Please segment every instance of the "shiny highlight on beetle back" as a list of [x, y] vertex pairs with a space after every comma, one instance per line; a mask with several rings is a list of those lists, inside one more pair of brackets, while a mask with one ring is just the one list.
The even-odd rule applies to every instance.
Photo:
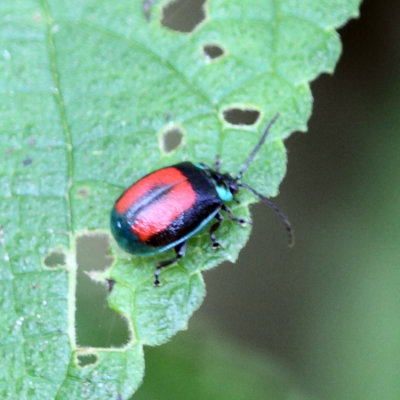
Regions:
[[126, 213], [133, 204], [145, 195], [150, 191], [156, 187], [160, 187], [168, 185], [174, 185], [180, 182], [186, 181], [188, 179], [176, 168], [172, 167], [168, 167], [156, 171], [142, 178], [127, 189], [118, 199], [115, 204], [115, 208], [119, 214]]
[[191, 208], [196, 203], [196, 194], [188, 181], [183, 181], [173, 185], [166, 186], [167, 189], [163, 195], [156, 199], [150, 197], [148, 206], [137, 213], [134, 223], [131, 228], [132, 232], [136, 234], [141, 241], [145, 242], [153, 236], [164, 231], [169, 225], [187, 210]]

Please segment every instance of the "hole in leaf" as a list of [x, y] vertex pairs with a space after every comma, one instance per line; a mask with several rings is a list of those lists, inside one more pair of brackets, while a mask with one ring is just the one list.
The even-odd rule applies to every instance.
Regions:
[[203, 50], [205, 55], [211, 59], [215, 59], [221, 57], [224, 53], [224, 49], [221, 47], [215, 44], [208, 44], [203, 46]]
[[78, 345], [82, 347], [120, 347], [126, 344], [129, 340], [130, 336], [127, 321], [121, 315], [109, 308], [106, 298], [109, 292], [106, 280], [104, 280], [104, 285], [100, 282], [96, 282], [88, 276], [88, 273], [98, 272], [100, 273], [112, 263], [113, 259], [109, 254], [109, 236], [105, 234], [95, 233], [82, 235], [77, 238], [76, 247], [77, 251], [76, 258], [78, 267], [76, 295], [76, 335]]
[[66, 264], [66, 257], [64, 253], [60, 250], [54, 250], [47, 255], [44, 260], [44, 263], [47, 267], [52, 268], [58, 267]]
[[231, 124], [236, 125], [252, 125], [256, 123], [261, 113], [257, 110], [248, 108], [246, 109], [236, 108], [231, 108], [223, 111], [224, 119]]
[[77, 356], [78, 364], [79, 366], [83, 367], [94, 364], [97, 362], [97, 355], [95, 354], [80, 354]]
[[162, 138], [162, 147], [165, 152], [168, 153], [174, 150], [181, 144], [183, 135], [183, 132], [179, 129], [175, 127], [163, 133]]
[[188, 33], [193, 31], [205, 18], [204, 4], [206, 0], [173, 0], [165, 5], [163, 9], [163, 15], [161, 21], [162, 25], [168, 28], [179, 32]]

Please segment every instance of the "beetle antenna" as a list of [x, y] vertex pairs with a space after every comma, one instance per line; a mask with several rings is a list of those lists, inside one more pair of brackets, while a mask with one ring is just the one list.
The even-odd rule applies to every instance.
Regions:
[[242, 178], [243, 174], [248, 167], [250, 163], [266, 139], [271, 127], [276, 121], [279, 116], [279, 112], [271, 119], [266, 128], [263, 134], [247, 159], [240, 169], [238, 174], [235, 180], [238, 181]]
[[286, 229], [289, 236], [289, 247], [293, 247], [295, 241], [294, 232], [290, 223], [288, 219], [285, 215], [279, 208], [276, 204], [266, 197], [261, 194], [251, 187], [244, 183], [239, 183], [238, 186], [245, 188], [249, 190], [254, 194], [257, 196], [269, 206], [273, 209], [280, 218], [285, 226]]

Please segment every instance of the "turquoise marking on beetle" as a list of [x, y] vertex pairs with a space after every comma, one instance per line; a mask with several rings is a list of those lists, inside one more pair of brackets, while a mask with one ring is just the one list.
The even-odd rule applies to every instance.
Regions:
[[223, 202], [229, 202], [233, 200], [233, 195], [231, 191], [226, 187], [222, 186], [216, 186], [216, 190], [219, 197]]

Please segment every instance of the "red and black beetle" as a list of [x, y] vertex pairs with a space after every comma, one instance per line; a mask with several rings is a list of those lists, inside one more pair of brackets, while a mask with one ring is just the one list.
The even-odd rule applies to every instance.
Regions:
[[278, 117], [277, 114], [269, 123], [259, 141], [239, 171], [236, 177], [220, 172], [220, 163], [218, 159], [214, 169], [200, 163], [183, 162], [154, 171], [139, 180], [126, 189], [116, 201], [111, 212], [111, 231], [119, 246], [130, 254], [149, 255], [161, 253], [173, 247], [176, 253], [175, 257], [161, 262], [156, 267], [154, 285], [160, 285], [159, 275], [161, 269], [175, 262], [185, 254], [187, 240], [198, 232], [215, 218], [216, 222], [209, 229], [212, 246], [217, 249], [219, 245], [215, 238], [215, 233], [222, 221], [221, 211], [225, 211], [231, 219], [243, 224], [245, 220], [235, 217], [225, 203], [235, 200], [235, 195], [241, 187], [249, 190], [274, 209], [282, 219], [290, 236], [290, 242], [293, 243], [293, 233], [289, 221], [274, 203], [251, 187], [241, 182], [242, 175], [265, 140], [271, 127]]

